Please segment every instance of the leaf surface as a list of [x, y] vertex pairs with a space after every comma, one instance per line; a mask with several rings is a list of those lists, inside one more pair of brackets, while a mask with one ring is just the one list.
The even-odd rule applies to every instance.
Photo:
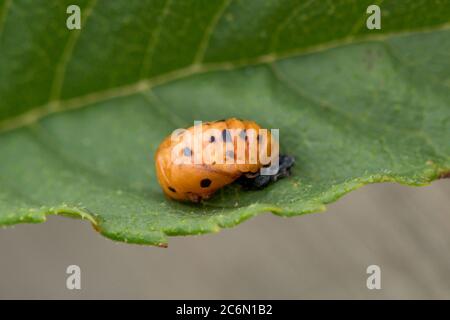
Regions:
[[[66, 7], [75, 1], [20, 1], [2, 0], [0, 4], [0, 226], [26, 222], [44, 222], [47, 214], [59, 214], [89, 219], [102, 234], [116, 240], [165, 246], [168, 236], [202, 234], [233, 226], [255, 215], [269, 211], [284, 217], [324, 210], [324, 205], [365, 184], [390, 181], [413, 185], [422, 185], [449, 174], [450, 163], [450, 1], [393, 1], [382, 3], [382, 30], [366, 29], [366, 9], [373, 1], [212, 1], [208, 0], [170, 1], [76, 1], [82, 12], [82, 30], [69, 31], [66, 27]], [[194, 120], [216, 120], [233, 116], [255, 120], [264, 127], [280, 129], [281, 150], [297, 159], [292, 177], [280, 181], [261, 191], [243, 191], [233, 184], [201, 206], [172, 202], [164, 197], [155, 177], [153, 155], [159, 143], [176, 128], [191, 126]]]

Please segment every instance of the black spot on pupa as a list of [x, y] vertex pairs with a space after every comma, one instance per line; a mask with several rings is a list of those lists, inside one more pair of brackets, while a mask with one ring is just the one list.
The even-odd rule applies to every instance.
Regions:
[[192, 154], [192, 152], [190, 148], [186, 147], [183, 149], [183, 154], [186, 156], [191, 156]]
[[200, 183], [200, 185], [202, 188], [206, 188], [209, 187], [212, 181], [211, 180], [206, 178], [207, 179], [202, 179]]
[[225, 142], [231, 142], [232, 140], [232, 139], [231, 135], [229, 131], [225, 129], [223, 129], [222, 132], [222, 140]]
[[210, 144], [211, 143], [215, 142], [215, 136], [211, 136], [209, 140]]
[[168, 189], [172, 192], [176, 193], [176, 190], [172, 187], [169, 186]]
[[258, 144], [260, 141], [261, 143], [263, 139], [263, 135], [262, 134], [258, 134], [257, 139]]

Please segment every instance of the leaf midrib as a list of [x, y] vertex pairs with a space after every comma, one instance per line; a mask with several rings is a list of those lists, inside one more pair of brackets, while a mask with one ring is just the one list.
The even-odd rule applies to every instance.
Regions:
[[14, 117], [7, 118], [0, 122], [0, 134], [5, 132], [14, 130], [32, 124], [49, 115], [81, 108], [103, 101], [144, 92], [158, 86], [162, 85], [191, 76], [212, 72], [227, 71], [235, 70], [241, 68], [272, 63], [284, 59], [323, 52], [335, 48], [347, 45], [375, 41], [383, 43], [386, 39], [397, 36], [403, 36], [420, 33], [426, 33], [450, 29], [450, 24], [449, 22], [429, 28], [421, 28], [413, 30], [370, 35], [358, 37], [350, 36], [337, 40], [309, 47], [287, 51], [282, 53], [275, 52], [262, 55], [253, 58], [233, 61], [227, 61], [215, 63], [194, 63], [188, 66], [122, 86], [111, 88], [64, 100], [59, 99], [55, 100], [51, 100], [44, 104], [39, 106], [31, 107], [29, 111]]

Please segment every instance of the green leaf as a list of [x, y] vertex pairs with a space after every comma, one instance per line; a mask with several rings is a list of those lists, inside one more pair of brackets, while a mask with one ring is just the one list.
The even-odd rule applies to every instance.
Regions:
[[[324, 205], [365, 184], [391, 181], [412, 185], [422, 185], [450, 173], [450, 1], [381, 1], [382, 30], [366, 29], [366, 8], [374, 1], [312, 1], [164, 0], [144, 1], [1, 0], [0, 9], [0, 225], [8, 225], [23, 222], [43, 222], [48, 214], [60, 214], [88, 219], [104, 235], [112, 239], [165, 246], [168, 236], [202, 234], [233, 226], [255, 215], [269, 211], [282, 217], [324, 210]], [[153, 155], [158, 145], [173, 129], [192, 125], [194, 120], [214, 120], [233, 116], [251, 119], [268, 128], [279, 128], [282, 152], [297, 157], [292, 177], [281, 180], [262, 191], [243, 191], [233, 185], [218, 193], [212, 200], [200, 205], [178, 203], [165, 198], [155, 178]], [[66, 7], [76, 2], [82, 9], [82, 29], [70, 31], [66, 27]]]

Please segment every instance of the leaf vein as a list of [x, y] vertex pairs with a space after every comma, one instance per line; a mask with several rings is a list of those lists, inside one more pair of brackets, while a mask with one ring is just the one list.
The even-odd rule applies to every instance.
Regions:
[[[380, 35], [380, 34], [363, 37], [357, 41], [352, 37], [342, 39], [328, 43], [281, 53], [276, 53], [266, 54], [249, 59], [227, 62], [212, 63], [196, 65], [192, 65], [159, 75], [148, 78], [126, 85], [98, 91], [65, 100], [55, 99], [43, 105], [32, 107], [29, 111], [14, 117], [8, 118], [0, 122], [0, 132], [13, 130], [34, 123], [40, 119], [54, 113], [66, 111], [85, 107], [92, 104], [111, 99], [139, 93], [149, 89], [169, 82], [198, 74], [216, 71], [220, 71], [233, 70], [247, 66], [258, 65], [270, 63], [280, 60], [297, 56], [321, 52], [334, 48], [352, 43], [360, 43], [368, 41], [383, 41], [393, 36], [406, 35], [416, 32], [420, 32], [424, 33], [439, 30], [446, 30], [450, 29], [450, 23], [446, 23], [437, 27], [426, 29], [421, 29], [413, 31], [392, 33]], [[52, 108], [56, 104], [59, 108]]]
[[61, 91], [65, 80], [65, 74], [67, 66], [72, 56], [74, 49], [83, 29], [97, 2], [97, 0], [91, 0], [84, 13], [81, 17], [81, 29], [69, 31], [69, 36], [65, 46], [55, 69], [55, 73], [53, 79], [49, 97], [49, 104], [54, 108], [58, 109], [61, 95]]
[[158, 43], [159, 42], [160, 36], [165, 20], [169, 14], [172, 0], [167, 0], [164, 6], [163, 11], [158, 22], [157, 27], [154, 32], [150, 37], [150, 39], [146, 48], [142, 65], [141, 73], [140, 78], [145, 78], [150, 69], [152, 65], [153, 54]]
[[232, 0], [224, 0], [222, 4], [217, 12], [213, 17], [210, 22], [210, 23], [205, 30], [205, 32], [194, 58], [193, 64], [200, 64], [203, 60], [209, 44], [211, 37], [221, 18], [225, 14], [226, 10], [231, 4]]
[[7, 16], [9, 12], [12, 5], [12, 0], [5, 0], [4, 4], [3, 9], [0, 15], [0, 40], [2, 36], [6, 22]]

